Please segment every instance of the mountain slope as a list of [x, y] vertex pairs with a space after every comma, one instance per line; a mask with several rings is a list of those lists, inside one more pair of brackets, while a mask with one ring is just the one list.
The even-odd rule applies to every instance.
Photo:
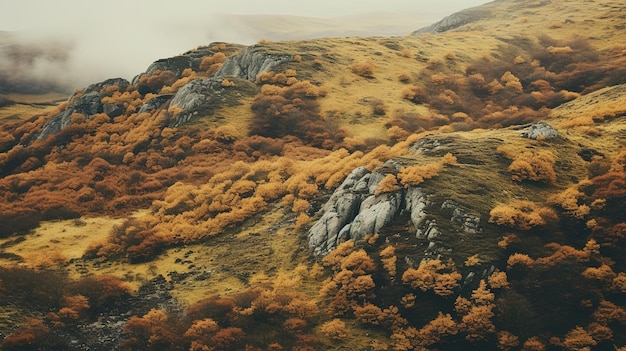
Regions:
[[[282, 349], [515, 349], [612, 350], [623, 346], [625, 274], [624, 248], [625, 121], [626, 52], [620, 42], [624, 20], [618, 1], [523, 2], [502, 0], [469, 10], [480, 15], [457, 27], [406, 37], [333, 38], [243, 45], [215, 43], [154, 63], [132, 81], [112, 79], [81, 89], [53, 110], [24, 120], [5, 121], [0, 132], [2, 254], [1, 291], [7, 298], [4, 349], [19, 349], [28, 341], [41, 347], [73, 349], [76, 340], [96, 348], [98, 336], [112, 335], [106, 346], [123, 349]], [[51, 284], [49, 277], [64, 284], [47, 294], [22, 296], [42, 284]]]

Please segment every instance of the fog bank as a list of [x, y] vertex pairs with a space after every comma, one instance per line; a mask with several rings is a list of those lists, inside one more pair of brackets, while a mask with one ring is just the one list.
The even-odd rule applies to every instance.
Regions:
[[420, 1], [389, 0], [382, 11], [380, 2], [334, 2], [323, 0], [314, 3], [274, 0], [259, 2], [232, 0], [224, 4], [209, 4], [197, 1], [130, 1], [114, 0], [96, 4], [92, 2], [69, 0], [53, 2], [39, 0], [19, 1], [0, 0], [3, 11], [0, 15], [0, 30], [12, 30], [0, 33], [0, 90], [30, 88], [36, 90], [55, 88], [70, 90], [109, 78], [120, 77], [130, 80], [157, 59], [174, 56], [199, 46], [221, 41], [248, 45], [262, 40], [292, 40], [327, 36], [406, 35], [412, 31], [433, 22], [450, 13], [485, 1], [450, 0], [419, 7]]

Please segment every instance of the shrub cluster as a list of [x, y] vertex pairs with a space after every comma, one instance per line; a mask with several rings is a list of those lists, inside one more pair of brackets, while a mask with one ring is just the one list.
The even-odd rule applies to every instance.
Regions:
[[[545, 117], [547, 110], [579, 96], [607, 86], [626, 82], [626, 72], [623, 67], [624, 58], [611, 52], [599, 52], [583, 39], [579, 38], [568, 41], [558, 41], [544, 35], [534, 40], [523, 38], [514, 38], [507, 46], [503, 46], [498, 56], [490, 56], [468, 65], [463, 73], [443, 68], [438, 65], [426, 69], [418, 74], [420, 84], [407, 86], [402, 93], [403, 98], [418, 104], [426, 104], [447, 118], [445, 122], [439, 124], [432, 122], [422, 125], [425, 129], [444, 124], [455, 130], [465, 130], [473, 128], [490, 128], [528, 123]], [[459, 112], [469, 117], [461, 120], [452, 117]], [[522, 56], [518, 54], [520, 48], [526, 52], [528, 56]]]

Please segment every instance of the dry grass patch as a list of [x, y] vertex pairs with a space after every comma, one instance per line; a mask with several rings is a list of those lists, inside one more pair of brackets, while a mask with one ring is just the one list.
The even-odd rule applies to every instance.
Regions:
[[[113, 218], [102, 217], [98, 218], [91, 218], [44, 222], [30, 234], [24, 235], [24, 240], [16, 244], [8, 246], [3, 252], [10, 253], [23, 257], [27, 265], [36, 262], [29, 262], [29, 257], [34, 259], [41, 258], [41, 254], [53, 256], [64, 257], [68, 260], [81, 258], [86, 248], [92, 241], [106, 238], [114, 226], [119, 224], [124, 220], [117, 218]], [[0, 241], [1, 244], [13, 241], [16, 237], [11, 237]], [[1, 262], [5, 264], [9, 262]]]

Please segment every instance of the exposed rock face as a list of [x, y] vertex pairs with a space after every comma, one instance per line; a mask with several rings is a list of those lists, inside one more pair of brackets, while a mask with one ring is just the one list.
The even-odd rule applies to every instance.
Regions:
[[470, 8], [446, 17], [439, 21], [429, 26], [425, 27], [413, 32], [412, 35], [418, 35], [426, 33], [430, 33], [432, 34], [444, 32], [455, 29], [464, 25], [477, 21], [490, 15], [490, 12], [483, 7], [476, 8]]
[[103, 112], [107, 114], [109, 117], [113, 118], [122, 115], [126, 110], [126, 109], [123, 104], [104, 104], [103, 107]]
[[[79, 113], [84, 115], [88, 118], [93, 115], [99, 113], [106, 112], [101, 100], [102, 97], [100, 91], [110, 86], [118, 86], [122, 90], [127, 88], [130, 84], [127, 80], [120, 78], [106, 80], [102, 82], [91, 85], [79, 92], [71, 96], [69, 100], [69, 104], [66, 110], [50, 119], [43, 127], [36, 139], [42, 139], [50, 135], [60, 131], [71, 123], [71, 115], [75, 113]], [[107, 107], [107, 114], [112, 117], [111, 114], [115, 114], [116, 109], [115, 105]]]
[[385, 226], [391, 224], [400, 214], [408, 214], [412, 225], [416, 230], [416, 238], [428, 241], [424, 257], [438, 257], [449, 250], [441, 239], [443, 234], [436, 220], [427, 214], [427, 210], [437, 211], [441, 217], [452, 224], [456, 232], [470, 235], [483, 232], [480, 215], [451, 200], [445, 200], [439, 209], [433, 208], [433, 203], [420, 187], [413, 186], [393, 192], [379, 194], [375, 193], [377, 186], [385, 176], [384, 172], [400, 169], [400, 163], [391, 159], [373, 173], [362, 167], [356, 168], [334, 192], [321, 210], [322, 214], [320, 218], [308, 231], [309, 246], [316, 256], [324, 256], [342, 242], [352, 239], [359, 241], [369, 234], [376, 234]]
[[354, 219], [351, 224], [349, 233], [351, 238], [355, 240], [361, 240], [368, 234], [372, 234], [376, 233], [384, 226], [389, 223], [394, 219], [400, 208], [402, 197], [401, 191], [396, 193], [386, 193], [378, 195], [369, 195], [362, 203], [358, 214]]
[[342, 242], [352, 239], [361, 241], [367, 234], [375, 234], [382, 228], [390, 223], [403, 211], [410, 211], [412, 221], [416, 227], [421, 225], [425, 218], [426, 198], [419, 188], [412, 187], [394, 192], [375, 194], [376, 188], [385, 176], [380, 170], [398, 170], [400, 166], [391, 159], [377, 171], [371, 172], [362, 167], [356, 168], [335, 191], [327, 202], [322, 208], [323, 215], [310, 229], [308, 235], [309, 245], [315, 255], [325, 255]]
[[176, 76], [180, 76], [186, 68], [192, 68], [193, 58], [185, 55], [184, 55], [158, 60], [154, 62], [147, 68], [146, 73], [148, 77], [152, 75], [158, 71], [165, 71], [167, 70], [173, 72]]
[[[215, 75], [209, 78], [194, 80], [178, 90], [175, 95], [163, 95], [155, 97], [147, 102], [140, 108], [138, 112], [152, 112], [171, 100], [170, 105], [174, 105], [184, 110], [169, 122], [169, 127], [178, 127], [186, 123], [201, 112], [205, 115], [210, 114], [219, 106], [227, 106], [231, 105], [224, 96], [225, 89], [221, 85], [222, 79], [226, 77], [254, 82], [260, 73], [272, 70], [278, 65], [292, 60], [292, 55], [286, 54], [269, 54], [259, 47], [249, 46], [240, 54], [229, 57]], [[102, 104], [100, 91], [109, 86], [118, 85], [122, 91], [132, 83], [120, 78], [115, 78], [91, 85], [70, 97], [67, 109], [54, 117], [44, 125], [37, 138], [41, 139], [61, 131], [71, 123], [71, 115], [78, 112], [88, 117], [103, 112], [112, 118], [117, 117], [125, 112], [124, 106], [116, 104]], [[172, 71], [175, 75], [180, 77], [183, 71], [188, 68], [198, 69], [202, 58], [212, 53], [209, 49], [199, 49], [182, 55], [156, 61], [150, 65], [146, 71], [146, 75], [150, 76], [159, 71]], [[238, 82], [239, 91], [246, 93], [253, 89], [248, 85]], [[138, 76], [133, 80], [133, 84], [138, 83]]]
[[533, 124], [529, 127], [524, 130], [520, 135], [525, 138], [536, 140], [537, 139], [543, 139], [541, 140], [557, 138], [559, 135], [558, 131], [548, 124], [544, 122], [538, 122]]
[[458, 204], [451, 200], [447, 200], [442, 204], [441, 209], [445, 212], [449, 211], [450, 215], [450, 221], [456, 224], [460, 227], [462, 231], [468, 234], [474, 234], [482, 232], [482, 228], [480, 226], [480, 215], [471, 213], [470, 210]]
[[212, 77], [201, 79], [193, 80], [178, 90], [170, 103], [171, 106], [176, 106], [184, 111], [174, 118], [170, 123], [170, 127], [178, 127], [189, 121], [194, 116], [198, 114], [201, 109], [207, 112], [215, 108], [210, 106], [218, 103], [223, 90], [221, 83], [221, 79]]
[[165, 95], [160, 95], [153, 98], [144, 103], [139, 110], [138, 113], [149, 112], [156, 110], [172, 98], [173, 95], [169, 94]]
[[229, 57], [215, 74], [218, 77], [236, 77], [248, 80], [254, 82], [260, 73], [272, 70], [277, 66], [283, 63], [289, 62], [293, 59], [292, 55], [286, 54], [269, 54], [261, 48], [256, 46], [249, 46], [241, 54]]
[[79, 113], [86, 116], [90, 116], [103, 111], [103, 107], [100, 101], [100, 97], [98, 91], [92, 91], [81, 96], [70, 99], [70, 104], [64, 112], [55, 116], [44, 125], [37, 139], [42, 139], [50, 135], [58, 132], [71, 124], [71, 115], [75, 113]]
[[[349, 225], [357, 214], [362, 200], [369, 193], [368, 184], [370, 172], [362, 166], [354, 170], [334, 192], [322, 209], [324, 213], [320, 219], [313, 225], [308, 234], [309, 245], [313, 250], [315, 255], [324, 255], [331, 251], [338, 244], [349, 239]], [[339, 241], [340, 232], [344, 229], [341, 235], [341, 241]]]
[[410, 215], [411, 221], [416, 228], [420, 228], [426, 219], [426, 214], [425, 209], [428, 204], [426, 196], [419, 187], [411, 187], [406, 191], [405, 198], [405, 210], [409, 211]]
[[203, 100], [210, 94], [218, 90], [221, 85], [221, 80], [219, 79], [209, 77], [209, 78], [194, 80], [179, 89], [172, 100], [171, 104], [175, 105], [184, 110], [191, 110], [201, 105]]
[[[170, 104], [184, 110], [170, 122], [169, 127], [178, 127], [186, 123], [201, 112], [206, 115], [212, 113], [216, 106], [228, 104], [225, 97], [225, 90], [221, 84], [224, 77], [232, 79], [241, 79], [250, 82], [254, 82], [259, 74], [273, 69], [280, 64], [293, 60], [291, 55], [279, 55], [269, 54], [256, 46], [247, 47], [241, 54], [230, 56], [213, 77], [191, 81], [179, 90], [175, 95]], [[243, 81], [236, 84], [239, 89], [250, 90]]]

